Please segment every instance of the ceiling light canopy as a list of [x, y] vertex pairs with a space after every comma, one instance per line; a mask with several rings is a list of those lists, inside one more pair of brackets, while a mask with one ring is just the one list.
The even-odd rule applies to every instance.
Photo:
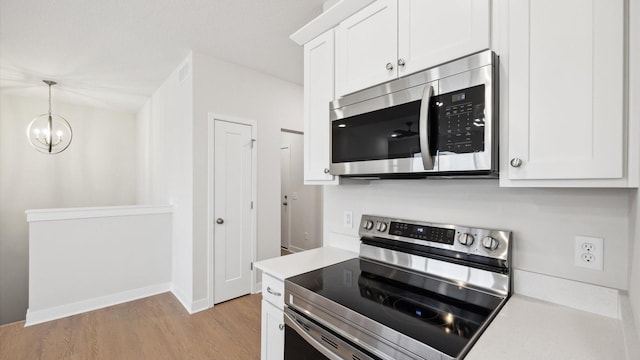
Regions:
[[56, 154], [61, 152], [68, 148], [71, 142], [73, 134], [71, 127], [67, 120], [56, 114], [52, 113], [51, 100], [51, 86], [58, 84], [54, 81], [48, 80], [43, 80], [49, 87], [49, 110], [47, 114], [43, 114], [38, 116], [31, 121], [27, 129], [27, 137], [31, 145], [37, 150], [43, 153], [52, 154]]

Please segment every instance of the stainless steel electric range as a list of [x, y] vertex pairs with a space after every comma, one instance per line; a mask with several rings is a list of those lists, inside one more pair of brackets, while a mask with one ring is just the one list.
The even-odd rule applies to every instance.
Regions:
[[345, 359], [354, 360], [377, 359], [402, 360], [407, 359], [438, 360], [463, 358], [509, 297], [511, 293], [510, 251], [512, 234], [508, 231], [494, 230], [364, 215], [361, 220], [359, 231], [361, 241], [359, 257], [290, 278], [285, 280], [285, 359]]

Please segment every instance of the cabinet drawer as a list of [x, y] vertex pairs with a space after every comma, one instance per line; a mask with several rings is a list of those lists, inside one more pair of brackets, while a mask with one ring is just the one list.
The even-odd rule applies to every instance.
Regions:
[[263, 273], [262, 284], [262, 298], [271, 303], [280, 309], [284, 309], [284, 282], [268, 274]]

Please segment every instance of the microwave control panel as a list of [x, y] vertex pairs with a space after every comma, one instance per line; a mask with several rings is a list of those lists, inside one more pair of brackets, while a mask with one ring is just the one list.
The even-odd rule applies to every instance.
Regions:
[[435, 146], [439, 152], [460, 153], [466, 153], [481, 152], [485, 150], [485, 85], [478, 85], [465, 89], [434, 96], [431, 101], [431, 112], [437, 120], [438, 125], [435, 134], [437, 140]]

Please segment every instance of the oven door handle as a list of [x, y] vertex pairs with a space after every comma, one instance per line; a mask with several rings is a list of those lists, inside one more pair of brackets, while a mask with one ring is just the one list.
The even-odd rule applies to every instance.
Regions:
[[427, 84], [424, 89], [421, 102], [419, 124], [420, 142], [422, 161], [424, 170], [433, 170], [434, 166], [434, 163], [430, 149], [429, 142], [429, 132], [431, 119], [430, 118], [430, 101], [434, 92], [433, 85]]
[[295, 319], [285, 312], [284, 314], [285, 320], [285, 324], [291, 327], [299, 335], [313, 347], [331, 360], [342, 360], [342, 358], [330, 350], [318, 341], [311, 336], [299, 325]]

